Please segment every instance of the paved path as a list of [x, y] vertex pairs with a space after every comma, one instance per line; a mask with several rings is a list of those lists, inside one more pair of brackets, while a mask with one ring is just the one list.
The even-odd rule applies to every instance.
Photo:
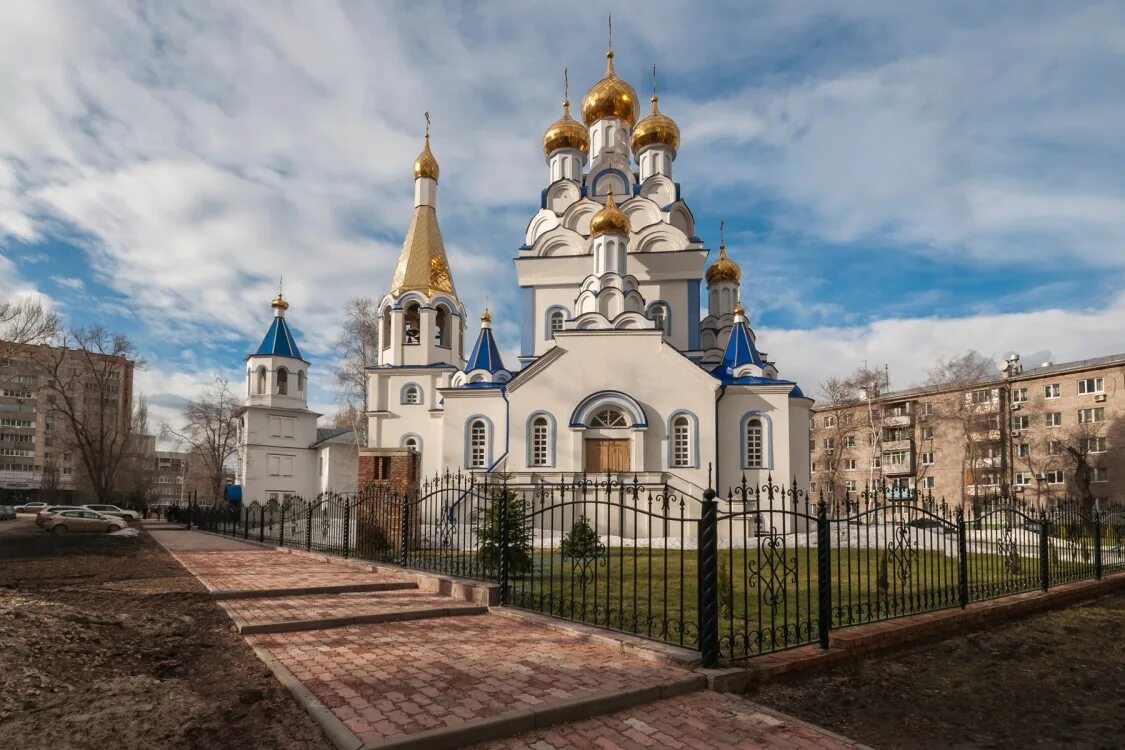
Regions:
[[[555, 750], [566, 748], [846, 748], [854, 745], [738, 698], [704, 691], [705, 679], [692, 671], [626, 651], [600, 639], [592, 640], [513, 617], [489, 613], [485, 606], [417, 590], [416, 577], [405, 571], [380, 572], [199, 532], [155, 530], [150, 533], [200, 579], [227, 610], [252, 647], [299, 698], [341, 749], [405, 746], [424, 748], [462, 747], [484, 740], [477, 748]], [[338, 588], [385, 587], [393, 590], [335, 593]]]

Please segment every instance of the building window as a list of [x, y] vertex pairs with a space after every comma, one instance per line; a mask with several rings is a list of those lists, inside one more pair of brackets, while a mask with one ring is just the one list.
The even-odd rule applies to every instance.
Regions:
[[689, 418], [685, 415], [680, 415], [673, 420], [672, 431], [672, 467], [687, 467], [691, 465], [691, 427]]
[[470, 426], [469, 445], [469, 464], [470, 468], [486, 468], [487, 454], [487, 426], [483, 419], [478, 419], [471, 422]]
[[849, 448], [855, 447], [855, 435], [849, 435], [844, 437], [844, 447]]
[[257, 385], [256, 392], [264, 396], [267, 392], [267, 369], [263, 366], [258, 368], [257, 373]]
[[1108, 467], [1094, 467], [1092, 470], [1091, 482], [1108, 482]]
[[1078, 381], [1078, 394], [1092, 394], [1104, 392], [1104, 385], [1103, 378], [1089, 378]]
[[293, 475], [294, 456], [290, 455], [276, 454], [267, 454], [267, 472], [269, 476], [289, 477]]
[[278, 395], [287, 395], [288, 391], [288, 372], [286, 368], [282, 367], [277, 370], [277, 391]]
[[966, 397], [972, 405], [977, 405], [991, 402], [993, 398], [993, 389], [981, 389], [979, 390], [971, 391]]
[[1093, 438], [1088, 438], [1083, 441], [1083, 447], [1087, 453], [1105, 453], [1107, 449], [1107, 442], [1105, 437], [1095, 437]]
[[1047, 483], [1052, 485], [1063, 484], [1065, 480], [1064, 473], [1062, 470], [1050, 470], [1045, 473], [1045, 479]]
[[763, 468], [763, 430], [762, 421], [757, 418], [752, 418], [746, 421], [745, 438], [745, 464], [747, 468]]
[[652, 319], [654, 322], [656, 329], [666, 333], [667, 312], [666, 308], [660, 304], [656, 304], [652, 310]]
[[1025, 430], [1030, 428], [1030, 417], [1026, 415], [1018, 416], [1013, 419], [1013, 429], [1018, 430]]
[[824, 450], [830, 452], [834, 451], [835, 447], [835, 438], [823, 438], [823, 444]]
[[436, 309], [435, 318], [435, 345], [448, 348], [450, 346], [449, 339], [449, 333], [450, 317], [449, 312], [444, 305], [438, 305]]
[[1048, 455], [1059, 455], [1063, 454], [1064, 450], [1062, 443], [1059, 441], [1049, 441], [1047, 444], [1047, 449]]
[[1026, 458], [1030, 457], [1030, 445], [1027, 443], [1020, 443], [1017, 447], [1017, 453], [1018, 457], [1022, 458]]
[[930, 440], [934, 438], [934, 427], [924, 427], [922, 430], [922, 438], [926, 440]]
[[929, 416], [933, 414], [933, 403], [927, 402], [920, 405], [921, 413], [922, 415]]
[[1017, 486], [1031, 486], [1033, 479], [1031, 473], [1027, 472], [1019, 472], [1014, 475], [1014, 484]]
[[413, 452], [420, 452], [420, 443], [418, 437], [412, 435], [406, 437], [403, 442], [403, 447]]
[[422, 393], [420, 387], [415, 384], [407, 384], [402, 391], [401, 404], [414, 405], [422, 403]]
[[604, 409], [595, 413], [591, 419], [589, 427], [616, 428], [622, 428], [630, 426], [624, 416], [620, 411], [613, 409]]
[[881, 460], [879, 456], [876, 456], [871, 459], [871, 463], [870, 465], [873, 469], [881, 467]]
[[857, 459], [845, 459], [845, 470], [857, 470]]
[[1054, 383], [1056, 384], [1049, 384], [1044, 386], [1044, 398], [1049, 399], [1061, 397], [1061, 391], [1060, 384]]
[[550, 424], [547, 416], [538, 416], [532, 421], [531, 436], [530, 466], [550, 466]]
[[921, 461], [922, 465], [934, 465], [934, 452], [925, 452], [921, 454]]
[[391, 343], [391, 328], [392, 324], [391, 315], [391, 309], [389, 306], [384, 312], [382, 316], [382, 330], [381, 345], [383, 349], [390, 347]]
[[834, 415], [828, 415], [824, 417], [824, 427], [835, 427], [838, 422], [838, 418]]
[[1105, 411], [1104, 407], [1082, 409], [1078, 411], [1078, 419], [1079, 423], [1095, 423], [1105, 421]]
[[1012, 403], [1023, 403], [1029, 401], [1028, 388], [1017, 388], [1012, 390]]
[[856, 492], [856, 480], [845, 480], [845, 488], [846, 492]]
[[1045, 415], [1045, 422], [1047, 427], [1056, 427], [1062, 425], [1062, 417], [1061, 412], [1050, 412]]
[[420, 343], [420, 306], [416, 303], [412, 303], [406, 307], [404, 317], [403, 341], [407, 345], [416, 345]]

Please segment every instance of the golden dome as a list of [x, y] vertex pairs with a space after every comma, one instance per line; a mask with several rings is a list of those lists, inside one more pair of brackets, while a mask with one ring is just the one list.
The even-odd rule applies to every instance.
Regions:
[[272, 301], [271, 304], [271, 308], [275, 309], [286, 310], [289, 308], [289, 304], [282, 296], [280, 292]]
[[492, 316], [488, 308], [486, 307], [480, 319], [482, 323], [491, 323], [492, 319]]
[[708, 285], [726, 281], [740, 282], [741, 275], [741, 271], [739, 266], [727, 256], [724, 245], [721, 245], [719, 258], [706, 270], [706, 278]]
[[543, 138], [543, 150], [546, 157], [558, 149], [567, 148], [575, 149], [587, 153], [589, 145], [589, 136], [588, 129], [581, 123], [573, 119], [570, 113], [570, 103], [568, 99], [563, 102], [563, 115], [547, 129]]
[[635, 126], [632, 136], [632, 144], [633, 152], [637, 153], [646, 146], [658, 144], [668, 146], [674, 151], [678, 150], [680, 139], [680, 132], [676, 123], [658, 110], [658, 97], [654, 94], [651, 100], [653, 110]]
[[413, 171], [415, 179], [425, 177], [437, 181], [439, 176], [439, 167], [437, 161], [430, 148], [429, 123], [429, 114], [427, 111], [426, 116], [426, 127], [423, 150], [414, 162]]
[[624, 120], [631, 126], [637, 121], [637, 95], [631, 85], [616, 76], [613, 63], [614, 54], [611, 48], [606, 54], [607, 59], [606, 74], [601, 80], [592, 86], [583, 99], [582, 108], [584, 122], [588, 126], [601, 119], [608, 117], [617, 117]]
[[612, 192], [607, 194], [606, 205], [594, 215], [590, 225], [591, 239], [607, 232], [615, 232], [623, 234], [628, 234], [630, 230], [629, 218], [618, 208], [614, 202]]
[[732, 313], [736, 316], [741, 316], [745, 317], [745, 309], [739, 302], [734, 309]]

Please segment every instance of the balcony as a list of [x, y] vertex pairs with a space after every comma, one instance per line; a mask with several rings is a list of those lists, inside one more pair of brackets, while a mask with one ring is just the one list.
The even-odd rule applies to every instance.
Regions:
[[975, 465], [979, 468], [998, 468], [1002, 466], [1002, 457], [998, 456], [993, 456], [991, 457], [980, 457], [975, 460]]
[[970, 437], [973, 442], [998, 442], [1001, 438], [1000, 429], [992, 429], [990, 430], [974, 430], [970, 433]]
[[908, 427], [914, 424], [914, 416], [911, 414], [904, 414], [900, 415], [885, 415], [882, 422], [884, 427]]
[[913, 458], [909, 457], [907, 460], [899, 463], [883, 463], [882, 470], [883, 475], [888, 477], [897, 476], [910, 475], [914, 474], [914, 467]]
[[885, 441], [881, 443], [882, 451], [884, 453], [888, 453], [902, 451], [908, 451], [913, 452], [913, 439], [905, 439], [903, 440]]

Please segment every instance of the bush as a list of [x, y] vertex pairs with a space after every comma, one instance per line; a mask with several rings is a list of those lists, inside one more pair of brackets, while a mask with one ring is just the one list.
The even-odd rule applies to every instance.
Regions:
[[599, 557], [604, 553], [605, 547], [601, 542], [596, 532], [590, 525], [586, 516], [582, 515], [572, 526], [571, 530], [565, 534], [561, 544], [561, 554], [563, 558], [580, 558]]
[[[532, 531], [528, 518], [530, 511], [530, 502], [518, 497], [514, 491], [508, 490], [507, 495], [508, 506], [507, 543], [507, 558], [509, 577], [520, 577], [532, 571]], [[501, 522], [501, 512], [505, 491], [499, 484], [490, 495], [488, 507], [477, 510], [477, 535], [480, 542], [478, 557], [481, 563], [498, 574], [500, 566], [500, 552], [502, 535]]]

